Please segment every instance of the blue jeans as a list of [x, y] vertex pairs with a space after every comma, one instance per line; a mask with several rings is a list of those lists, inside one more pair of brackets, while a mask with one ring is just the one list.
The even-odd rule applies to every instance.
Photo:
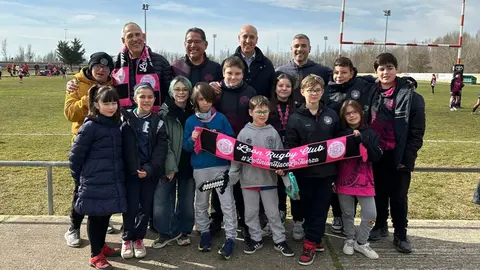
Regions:
[[194, 223], [194, 208], [195, 182], [193, 178], [187, 179], [179, 179], [175, 178], [170, 181], [157, 185], [154, 195], [153, 216], [153, 225], [160, 235], [168, 237], [174, 237], [181, 233], [186, 234], [190, 234], [192, 231]]

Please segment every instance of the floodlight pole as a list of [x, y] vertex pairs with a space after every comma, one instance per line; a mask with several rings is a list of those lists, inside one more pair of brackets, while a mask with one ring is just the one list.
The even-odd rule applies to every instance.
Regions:
[[325, 67], [327, 64], [327, 60], [326, 62], [327, 56], [327, 46], [328, 36], [324, 36], [325, 45], [324, 48], [324, 63]]
[[386, 46], [387, 39], [388, 29], [388, 22], [389, 18], [391, 15], [391, 10], [383, 10], [384, 14], [384, 15], [386, 18], [385, 34], [384, 43], [385, 41], [384, 50], [385, 53], [387, 49], [386, 48], [387, 44]]
[[214, 39], [213, 46], [213, 57], [215, 61], [216, 47], [216, 42], [217, 34], [213, 34], [213, 41]]
[[147, 41], [147, 11], [149, 7], [149, 5], [147, 4], [143, 4], [142, 6], [142, 10], [144, 10], [144, 26], [145, 40], [145, 44]]

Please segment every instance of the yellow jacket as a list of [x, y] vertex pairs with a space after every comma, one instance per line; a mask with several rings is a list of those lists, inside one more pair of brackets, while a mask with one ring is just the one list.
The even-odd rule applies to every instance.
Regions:
[[[78, 80], [79, 87], [78, 91], [73, 92], [69, 94], [66, 94], [64, 108], [64, 114], [67, 120], [72, 121], [72, 126], [71, 130], [74, 136], [77, 135], [79, 129], [88, 113], [88, 104], [89, 102], [88, 91], [93, 85], [99, 84], [95, 81], [91, 80], [86, 77], [85, 73], [88, 68], [83, 68], [79, 73], [78, 73], [73, 76]], [[111, 85], [111, 80], [103, 84], [104, 85]]]

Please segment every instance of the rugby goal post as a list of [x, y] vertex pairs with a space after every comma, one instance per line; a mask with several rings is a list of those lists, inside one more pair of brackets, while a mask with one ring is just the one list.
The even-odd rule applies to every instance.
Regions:
[[342, 0], [341, 17], [340, 32], [339, 53], [341, 56], [342, 52], [342, 45], [371, 45], [394, 46], [411, 46], [434, 47], [441, 47], [458, 48], [457, 64], [461, 64], [461, 59], [463, 39], [464, 21], [465, 8], [465, 4], [466, 0], [461, 0], [462, 2], [460, 22], [460, 31], [458, 40], [458, 44], [447, 44], [425, 43], [408, 43], [386, 42], [367, 42], [345, 41], [344, 38], [344, 28], [345, 18], [346, 0]]

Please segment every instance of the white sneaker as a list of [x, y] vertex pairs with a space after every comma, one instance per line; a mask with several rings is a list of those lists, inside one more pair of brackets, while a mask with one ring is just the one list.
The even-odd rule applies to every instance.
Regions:
[[300, 241], [304, 239], [305, 235], [304, 230], [302, 226], [304, 221], [300, 222], [299, 221], [295, 221], [292, 233], [292, 238], [293, 236], [294, 241]]
[[135, 241], [134, 240], [133, 246], [134, 244], [134, 252], [135, 258], [144, 258], [146, 255], [146, 249], [144, 245], [143, 239], [139, 239]]
[[453, 107], [454, 111], [457, 111], [457, 108], [455, 107]]
[[270, 226], [270, 225], [268, 222], [265, 227], [262, 231], [262, 237], [270, 237], [272, 236], [272, 232]]
[[344, 245], [343, 248], [343, 253], [347, 255], [353, 255], [354, 253], [354, 241], [353, 239], [350, 239], [346, 240]]
[[455, 111], [454, 108], [450, 108], [450, 111]]
[[378, 259], [379, 257], [379, 255], [371, 248], [369, 243], [367, 241], [367, 243], [363, 245], [359, 245], [355, 240], [354, 245], [354, 250], [361, 253], [367, 257], [371, 259]]
[[133, 258], [133, 248], [132, 241], [128, 240], [126, 241], [122, 241], [122, 245], [121, 254], [122, 258], [127, 259]]
[[64, 236], [68, 246], [71, 247], [77, 248], [81, 246], [82, 240], [80, 237], [80, 230], [72, 230], [68, 229]]

